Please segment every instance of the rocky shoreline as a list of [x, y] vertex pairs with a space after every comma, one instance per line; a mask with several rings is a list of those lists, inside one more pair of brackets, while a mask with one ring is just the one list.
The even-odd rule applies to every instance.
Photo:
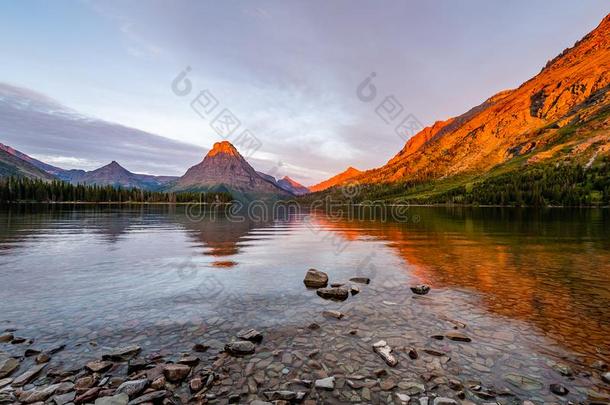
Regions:
[[[321, 312], [319, 317], [305, 325], [259, 331], [249, 327], [227, 333], [224, 344], [208, 344], [205, 337], [188, 351], [176, 353], [151, 353], [136, 344], [107, 350], [75, 367], [53, 360], [68, 347], [62, 345], [39, 348], [35, 339], [21, 337], [18, 330], [6, 329], [0, 336], [0, 404], [117, 405], [156, 404], [217, 404], [238, 403], [259, 405], [299, 403], [308, 404], [398, 404], [421, 405], [523, 404], [585, 402], [593, 404], [610, 403], [610, 375], [607, 364], [600, 360], [590, 364], [552, 362], [545, 371], [532, 366], [528, 371], [518, 360], [498, 351], [502, 347], [495, 347], [486, 354], [472, 347], [474, 339], [485, 339], [487, 333], [469, 329], [465, 323], [450, 319], [434, 320], [439, 324], [452, 326], [429, 333], [430, 325], [423, 323], [409, 326], [423, 336], [411, 335], [406, 325], [416, 318], [413, 313], [404, 312], [404, 305], [389, 301], [354, 306], [342, 305], [370, 289], [374, 293], [374, 281], [364, 277], [353, 277], [347, 282], [330, 283], [327, 273], [312, 269], [306, 273], [304, 284], [321, 298], [337, 305]], [[436, 304], [427, 295], [431, 291], [428, 285], [415, 285], [401, 295], [410, 307]], [[516, 337], [496, 330], [492, 336], [500, 345], [516, 345]], [[494, 385], [482, 381], [500, 363], [503, 384]], [[394, 324], [399, 333], [377, 326], [383, 320]], [[393, 309], [382, 314], [386, 319], [381, 319], [376, 304]], [[388, 319], [388, 313], [395, 313], [396, 320]]]

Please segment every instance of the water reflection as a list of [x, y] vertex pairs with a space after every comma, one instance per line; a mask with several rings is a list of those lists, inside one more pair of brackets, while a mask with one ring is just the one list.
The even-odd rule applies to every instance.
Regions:
[[[459, 316], [464, 295], [475, 297], [482, 310], [493, 317], [524, 321], [552, 339], [554, 343], [590, 359], [610, 358], [607, 338], [610, 334], [610, 216], [606, 210], [533, 210], [517, 209], [409, 208], [418, 221], [384, 222], [354, 215], [352, 220], [315, 214], [307, 225], [300, 216], [264, 221], [231, 221], [224, 217], [192, 219], [178, 207], [22, 207], [0, 210], [0, 284], [7, 287], [0, 295], [3, 320], [42, 329], [49, 328], [65, 334], [78, 335], [73, 339], [95, 336], [110, 325], [108, 339], [119, 334], [117, 319], [132, 335], [145, 324], [207, 318], [224, 311], [231, 317], [243, 316], [266, 326], [308, 321], [305, 309], [318, 310], [321, 303], [301, 286], [304, 270], [313, 266], [329, 272], [335, 280], [346, 280], [357, 273], [375, 270], [378, 285], [397, 280], [405, 285], [423, 281], [455, 298], [455, 314]], [[244, 314], [230, 313], [232, 302], [247, 293], [253, 296]], [[382, 289], [377, 300], [398, 301], [398, 296], [384, 297]], [[188, 277], [181, 277], [177, 270], [188, 264]], [[364, 293], [354, 300], [377, 299]], [[213, 279], [221, 290], [210, 291]], [[39, 312], [28, 311], [36, 303]], [[346, 247], [337, 252], [336, 244]], [[78, 315], [78, 323], [69, 321]], [[85, 330], [74, 329], [76, 323]]]
[[610, 216], [607, 210], [568, 210], [550, 209], [544, 211], [521, 209], [481, 208], [423, 208], [411, 207], [412, 212], [420, 218], [418, 223], [408, 222], [403, 223], [372, 221], [363, 216], [354, 227], [354, 221], [330, 220], [321, 214], [316, 220], [341, 233], [349, 240], [366, 237], [382, 240], [408, 263], [408, 272], [420, 280], [438, 288], [465, 289], [482, 295], [482, 302], [488, 310], [496, 314], [531, 322], [548, 336], [575, 351], [595, 356], [601, 353], [610, 358], [610, 346], [606, 338], [610, 335], [610, 314], [607, 310], [610, 299]]

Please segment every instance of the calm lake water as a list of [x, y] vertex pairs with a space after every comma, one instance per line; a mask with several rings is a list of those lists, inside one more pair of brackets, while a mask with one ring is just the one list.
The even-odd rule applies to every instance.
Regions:
[[[322, 357], [345, 374], [365, 372], [385, 365], [371, 350], [371, 342], [385, 338], [399, 354], [400, 365], [393, 371], [400, 379], [440, 369], [445, 373], [539, 401], [557, 401], [547, 385], [558, 382], [570, 389], [569, 400], [604, 399], [610, 390], [591, 363], [610, 360], [610, 213], [606, 210], [463, 208], [410, 207], [410, 219], [402, 222], [331, 217], [323, 214], [295, 215], [276, 220], [232, 222], [225, 218], [187, 215], [186, 207], [16, 207], [0, 210], [0, 330], [16, 329], [15, 335], [34, 339], [34, 346], [68, 345], [54, 360], [62, 364], [81, 364], [107, 348], [133, 343], [141, 344], [145, 353], [171, 354], [189, 350], [194, 343], [203, 342], [219, 350], [238, 329], [251, 326], [264, 332], [266, 349], [322, 350]], [[342, 303], [325, 301], [303, 286], [303, 277], [309, 267], [328, 272], [331, 282], [347, 282], [352, 276], [370, 276], [372, 284], [360, 286], [361, 292]], [[434, 339], [430, 336], [456, 329], [472, 338], [470, 344]], [[412, 362], [401, 350], [409, 347], [440, 352]], [[432, 286], [431, 294], [415, 297], [407, 287], [421, 282]], [[344, 320], [325, 319], [320, 313], [328, 308], [345, 312]], [[16, 353], [24, 348], [6, 344], [0, 349]], [[306, 328], [314, 321], [323, 327], [315, 333]], [[571, 377], [558, 372], [564, 365], [572, 369]]]

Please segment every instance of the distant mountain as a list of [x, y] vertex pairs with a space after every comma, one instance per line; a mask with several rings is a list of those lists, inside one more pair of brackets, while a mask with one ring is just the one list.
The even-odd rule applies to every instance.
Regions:
[[45, 163], [38, 160], [7, 145], [0, 143], [0, 149], [29, 163], [38, 168], [48, 173], [55, 175], [65, 170]]
[[11, 153], [7, 152], [5, 148], [0, 148], [0, 177], [25, 177], [34, 179], [51, 180], [55, 179], [54, 176], [42, 170], [31, 163]]
[[256, 173], [265, 180], [272, 183], [272, 184], [277, 185], [277, 179], [274, 177], [265, 173], [258, 171]]
[[350, 167], [341, 173], [313, 186], [309, 187], [310, 192], [317, 192], [322, 191], [337, 185], [342, 184], [362, 174], [364, 172], [352, 167]]
[[170, 182], [176, 180], [178, 177], [166, 176], [156, 176], [132, 173], [115, 161], [107, 165], [95, 170], [86, 172], [78, 170], [64, 171], [60, 174], [64, 180], [68, 181], [74, 184], [101, 185], [110, 185], [125, 188], [137, 188], [145, 190], [159, 190]]
[[491, 171], [511, 165], [507, 170], [516, 170], [535, 163], [550, 163], [573, 162], [589, 167], [610, 154], [610, 14], [603, 19], [598, 27], [574, 45], [547, 63], [541, 72], [515, 89], [500, 92], [462, 115], [442, 121], [424, 129], [408, 141], [402, 150], [385, 165], [356, 177], [357, 181], [367, 184], [439, 180], [461, 175], [468, 182]]
[[205, 157], [202, 162], [192, 167], [169, 188], [173, 191], [217, 190], [246, 193], [282, 195], [289, 194], [267, 179], [261, 177], [251, 165], [242, 157], [234, 146], [228, 141], [214, 143], [214, 146]]
[[309, 193], [310, 191], [308, 188], [295, 181], [287, 176], [277, 181], [277, 185], [281, 188], [285, 190], [296, 196], [304, 195]]

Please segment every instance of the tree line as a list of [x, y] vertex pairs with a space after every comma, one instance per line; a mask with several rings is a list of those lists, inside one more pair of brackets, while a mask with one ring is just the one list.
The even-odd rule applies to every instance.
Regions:
[[100, 203], [104, 202], [121, 203], [227, 203], [232, 201], [232, 195], [227, 192], [206, 193], [202, 192], [188, 192], [172, 193], [153, 191], [149, 191], [133, 188], [128, 189], [109, 185], [89, 185], [79, 184], [75, 185], [58, 180], [50, 181], [20, 177], [0, 178], [0, 202], [4, 203], [19, 202], [77, 202]]
[[533, 166], [523, 170], [506, 173], [489, 179], [458, 187], [431, 199], [434, 203], [450, 203], [488, 205], [537, 206], [551, 206], [555, 205], [576, 206], [610, 205], [610, 162], [606, 159], [603, 163], [595, 167], [586, 168], [580, 165], [560, 164], [552, 164], [541, 166]]

